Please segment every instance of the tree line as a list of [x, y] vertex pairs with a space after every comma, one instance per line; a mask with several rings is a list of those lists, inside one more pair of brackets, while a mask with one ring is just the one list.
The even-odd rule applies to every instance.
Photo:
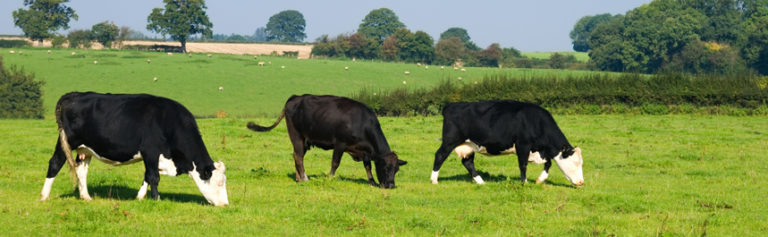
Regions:
[[698, 74], [756, 72], [764, 75], [768, 73], [768, 30], [768, 0], [656, 0], [636, 8], [623, 15], [600, 14], [581, 18], [575, 25], [570, 35], [573, 43], [573, 49], [580, 52], [588, 52], [591, 60], [590, 64], [596, 69], [608, 71], [649, 73], [670, 72], [684, 72]]

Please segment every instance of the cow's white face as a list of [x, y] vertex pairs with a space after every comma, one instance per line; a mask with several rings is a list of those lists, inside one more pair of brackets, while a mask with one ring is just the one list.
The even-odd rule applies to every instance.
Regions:
[[214, 163], [215, 168], [212, 172], [211, 178], [208, 180], [202, 180], [198, 172], [194, 169], [188, 173], [193, 179], [197, 185], [199, 189], [208, 202], [216, 206], [224, 206], [228, 205], [228, 199], [226, 187], [225, 167], [222, 161]]
[[580, 148], [576, 147], [573, 154], [569, 157], [565, 158], [562, 157], [562, 154], [558, 154], [554, 159], [561, 170], [565, 175], [566, 178], [575, 185], [579, 186], [584, 183], [583, 172], [582, 173], [583, 160]]

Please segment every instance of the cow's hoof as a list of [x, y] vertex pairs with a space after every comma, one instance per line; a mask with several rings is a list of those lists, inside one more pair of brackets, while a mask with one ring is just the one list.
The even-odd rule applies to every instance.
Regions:
[[81, 199], [83, 199], [85, 201], [92, 201], [92, 198], [89, 196], [85, 196], [87, 197], [81, 197]]
[[536, 184], [540, 184], [545, 182], [545, 180], [539, 180], [537, 179], [535, 183]]
[[433, 184], [438, 184], [438, 180], [432, 179], [431, 182]]
[[485, 184], [484, 180], [481, 178], [482, 177], [478, 175], [478, 176], [473, 177], [474, 181], [478, 184], [481, 185]]

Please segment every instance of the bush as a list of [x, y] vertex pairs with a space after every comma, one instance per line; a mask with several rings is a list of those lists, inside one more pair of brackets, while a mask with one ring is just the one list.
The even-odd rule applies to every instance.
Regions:
[[10, 40], [0, 39], [0, 48], [18, 48], [26, 46], [30, 45], [29, 44], [26, 40]]
[[93, 36], [91, 31], [89, 30], [74, 30], [69, 33], [67, 37], [69, 42], [69, 48], [86, 48], [86, 49], [91, 47]]
[[60, 48], [64, 45], [63, 44], [67, 42], [67, 38], [65, 36], [61, 35], [56, 35], [52, 38], [51, 43], [53, 48]]
[[2, 63], [2, 57], [0, 57], [0, 118], [31, 118], [42, 119], [44, 112], [42, 101], [42, 88], [43, 82], [34, 80], [34, 74], [25, 74], [23, 70], [17, 70], [13, 65], [7, 70]]
[[764, 85], [765, 78], [755, 76], [751, 74], [724, 76], [688, 76], [681, 74], [648, 75], [628, 74], [619, 75], [611, 74], [595, 74], [590, 76], [561, 78], [542, 76], [537, 76], [514, 78], [504, 75], [488, 76], [478, 84], [455, 83], [448, 80], [434, 88], [409, 90], [401, 89], [379, 92], [374, 96], [371, 90], [362, 90], [352, 97], [369, 105], [378, 115], [397, 116], [412, 114], [435, 115], [445, 103], [461, 101], [514, 100], [536, 103], [560, 113], [594, 114], [613, 113], [658, 114], [681, 113], [727, 114], [734, 115], [763, 113], [768, 102], [768, 89]]

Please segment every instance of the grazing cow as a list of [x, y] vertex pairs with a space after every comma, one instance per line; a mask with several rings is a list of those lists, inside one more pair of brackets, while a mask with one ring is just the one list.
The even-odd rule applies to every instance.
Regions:
[[[192, 178], [207, 201], [216, 206], [228, 205], [226, 186], [225, 165], [221, 162], [213, 162], [209, 155], [201, 137], [192, 114], [180, 104], [170, 99], [143, 94], [108, 94], [71, 92], [61, 97], [56, 106], [56, 119], [58, 124], [59, 136], [53, 155], [50, 160], [41, 200], [48, 199], [53, 181], [64, 163], [68, 164], [73, 179], [77, 184], [81, 199], [92, 200], [87, 190], [86, 178], [90, 161], [92, 157], [111, 165], [122, 165], [143, 161], [145, 167], [144, 182], [138, 192], [137, 199], [144, 199], [148, 184], [151, 188], [151, 197], [155, 199], [160, 198], [157, 187], [161, 174], [172, 176], [188, 173]], [[72, 155], [72, 148], [76, 149], [78, 154], [77, 161]]]
[[369, 182], [372, 186], [377, 186], [371, 172], [371, 161], [375, 162], [377, 178], [383, 188], [395, 188], [394, 177], [400, 166], [408, 163], [398, 159], [397, 155], [391, 151], [377, 118], [371, 109], [361, 103], [348, 98], [332, 96], [305, 95], [299, 96], [291, 96], [287, 101], [284, 108], [276, 122], [268, 128], [249, 122], [246, 126], [252, 130], [260, 132], [272, 130], [285, 117], [290, 140], [294, 148], [293, 154], [296, 168], [296, 181], [308, 181], [303, 164], [303, 158], [307, 150], [314, 146], [327, 150], [333, 149], [332, 162], [330, 173], [333, 177], [340, 162], [342, 154], [346, 152], [356, 161], [362, 161], [366, 170]]
[[474, 168], [474, 152], [493, 155], [517, 153], [519, 167], [522, 181], [527, 183], [526, 174], [527, 162], [544, 163], [544, 170], [535, 183], [542, 183], [548, 176], [548, 171], [554, 159], [569, 181], [576, 185], [582, 185], [584, 181], [582, 171], [583, 161], [580, 148], [571, 146], [549, 112], [539, 106], [529, 103], [513, 101], [486, 101], [484, 102], [463, 102], [447, 104], [443, 110], [443, 133], [442, 144], [435, 154], [435, 158], [431, 178], [432, 183], [437, 184], [438, 174], [440, 168], [447, 157], [453, 150], [462, 158], [462, 162], [469, 173], [478, 184], [485, 183]]

